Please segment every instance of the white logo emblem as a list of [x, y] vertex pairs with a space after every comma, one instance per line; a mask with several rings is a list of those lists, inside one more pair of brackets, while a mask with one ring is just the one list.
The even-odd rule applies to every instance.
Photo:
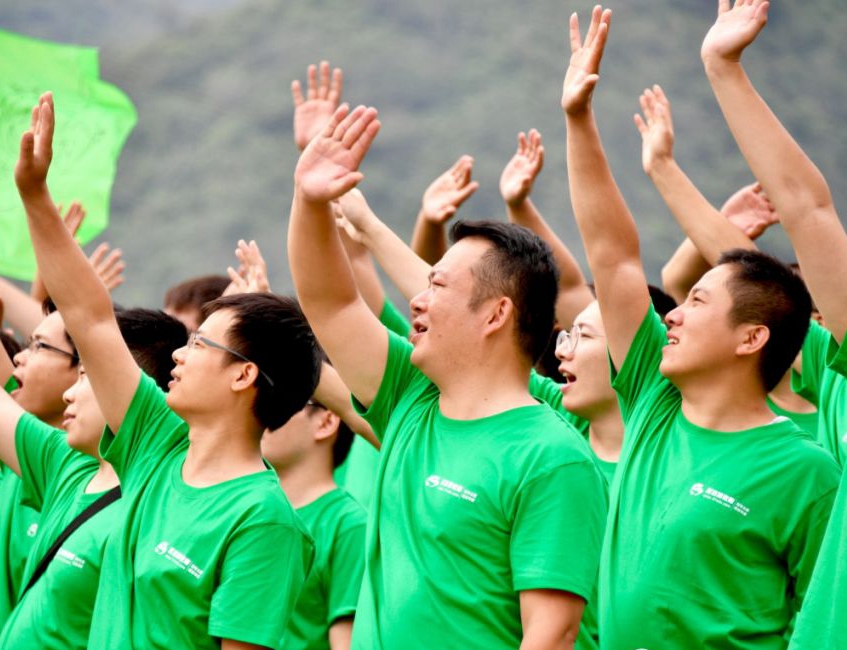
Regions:
[[[690, 489], [689, 493], [693, 496], [697, 496], [701, 495], [704, 491], [704, 487], [702, 483], [695, 483]], [[638, 650], [644, 650], [643, 648]]]
[[738, 499], [732, 496], [714, 488], [706, 486], [699, 482], [692, 485], [689, 491], [690, 496], [701, 497], [707, 500], [732, 510], [737, 513], [745, 517], [750, 513], [750, 508], [741, 503]]
[[38, 524], [36, 523], [32, 523], [28, 528], [26, 533], [28, 537], [35, 537], [37, 533], [38, 528]]
[[451, 496], [473, 503], [477, 500], [478, 494], [472, 491], [467, 489], [462, 485], [437, 475], [430, 475], [425, 482], [426, 487], [435, 489]]
[[164, 555], [168, 550], [170, 546], [167, 541], [163, 541], [156, 546], [154, 550], [156, 554], [160, 555]]
[[154, 552], [158, 555], [165, 557], [180, 568], [186, 571], [195, 578], [200, 578], [203, 574], [204, 570], [199, 567], [187, 556], [171, 545], [166, 541], [162, 541], [155, 547]]

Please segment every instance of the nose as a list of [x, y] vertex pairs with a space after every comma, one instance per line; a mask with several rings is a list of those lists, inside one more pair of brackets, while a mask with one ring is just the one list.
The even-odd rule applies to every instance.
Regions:
[[178, 364], [183, 363], [187, 352], [187, 343], [173, 351], [172, 356], [173, 361]]
[[666, 314], [665, 319], [665, 324], [669, 326], [676, 326], [682, 324], [682, 309], [680, 305]]
[[16, 367], [20, 366], [25, 365], [25, 362], [29, 355], [29, 348], [25, 347], [21, 351], [14, 355], [13, 359], [13, 363]]
[[63, 392], [62, 397], [64, 403], [68, 405], [72, 404], [75, 400], [75, 396], [77, 385], [75, 382], [73, 385]]
[[410, 310], [413, 315], [419, 314], [425, 311], [430, 290], [426, 289], [413, 297], [410, 302]]

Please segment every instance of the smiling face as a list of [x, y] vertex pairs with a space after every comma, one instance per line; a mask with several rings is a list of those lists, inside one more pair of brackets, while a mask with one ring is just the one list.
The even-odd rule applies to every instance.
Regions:
[[664, 346], [660, 370], [662, 374], [679, 386], [684, 381], [698, 377], [711, 377], [712, 373], [739, 361], [739, 348], [743, 343], [748, 325], [733, 325], [729, 319], [734, 302], [726, 284], [732, 273], [732, 266], [724, 264], [715, 267], [706, 273], [690, 291], [685, 301], [675, 309], [668, 313], [665, 320], [668, 327], [668, 345]]
[[574, 319], [574, 327], [578, 329], [579, 335], [576, 345], [569, 348], [565, 345], [557, 346], [556, 355], [560, 362], [559, 370], [566, 382], [562, 387], [562, 404], [569, 411], [590, 421], [596, 417], [617, 408], [617, 398], [610, 382], [610, 369], [608, 359], [606, 338], [598, 302], [595, 300]]
[[474, 266], [492, 245], [478, 238], [466, 238], [454, 244], [437, 264], [432, 267], [429, 287], [411, 300], [410, 305], [413, 318], [411, 341], [414, 346], [411, 361], [437, 384], [437, 378], [447, 374], [462, 373], [469, 355], [481, 345], [486, 317], [485, 300], [475, 311], [470, 308], [475, 289]]
[[63, 417], [63, 427], [67, 432], [67, 443], [72, 448], [93, 457], [99, 457], [98, 451], [99, 443], [106, 423], [84, 369], [81, 365], [77, 382], [64, 392], [64, 400], [67, 405]]
[[[73, 351], [65, 335], [64, 323], [59, 313], [55, 312], [46, 317], [36, 328], [33, 333], [33, 345], [24, 349], [15, 356], [14, 361], [17, 366], [13, 374], [20, 387], [12, 392], [12, 396], [22, 408], [44, 421], [55, 426], [59, 426], [65, 406], [62, 398], [63, 392], [76, 382], [78, 371], [70, 356]], [[59, 350], [37, 347], [37, 342], [41, 342]]]

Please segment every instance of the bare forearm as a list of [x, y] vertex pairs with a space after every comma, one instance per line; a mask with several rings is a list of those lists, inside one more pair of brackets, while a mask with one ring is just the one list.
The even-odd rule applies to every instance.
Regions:
[[694, 285], [711, 267], [690, 239], [686, 238], [663, 268], [661, 274], [664, 291], [670, 295], [678, 304], [683, 302]]
[[411, 247], [415, 254], [432, 266], [444, 255], [448, 247], [445, 225], [441, 223], [435, 223], [425, 217], [421, 211], [418, 216], [413, 233]]
[[719, 211], [712, 206], [673, 159], [665, 159], [655, 163], [650, 171], [650, 177], [672, 214], [688, 237], [708, 264], [715, 265], [723, 252], [735, 248], [756, 249], [754, 242], [721, 215]]
[[114, 314], [110, 296], [94, 270], [64, 224], [50, 196], [46, 186], [42, 191], [22, 196], [38, 267], [47, 290], [61, 313], [67, 328], [79, 346], [84, 347], [85, 334], [93, 324], [113, 320]]
[[380, 444], [368, 423], [356, 413], [352, 406], [350, 391], [333, 367], [324, 362], [319, 383], [315, 391], [315, 399], [335, 413], [347, 424], [350, 429], [365, 439], [376, 448], [380, 449]]
[[371, 311], [378, 317], [384, 305], [385, 297], [384, 289], [370, 253], [365, 246], [352, 240], [344, 234], [340, 232], [343, 245], [350, 263], [358, 291]]
[[373, 220], [363, 232], [363, 242], [406, 300], [410, 300], [417, 294], [426, 289], [431, 266], [421, 258], [387, 226], [379, 220]]
[[44, 317], [41, 306], [36, 300], [12, 283], [4, 278], [0, 278], [0, 298], [3, 303], [5, 320], [19, 333], [28, 338]]

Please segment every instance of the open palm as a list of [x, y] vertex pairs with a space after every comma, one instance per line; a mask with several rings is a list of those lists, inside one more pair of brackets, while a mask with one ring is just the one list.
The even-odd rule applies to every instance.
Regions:
[[701, 55], [704, 60], [711, 58], [721, 58], [738, 62], [744, 49], [752, 42], [767, 23], [767, 14], [770, 3], [765, 0], [737, 0], [733, 8], [729, 8], [730, 0], [720, 0], [718, 18], [705, 37], [701, 49]]

